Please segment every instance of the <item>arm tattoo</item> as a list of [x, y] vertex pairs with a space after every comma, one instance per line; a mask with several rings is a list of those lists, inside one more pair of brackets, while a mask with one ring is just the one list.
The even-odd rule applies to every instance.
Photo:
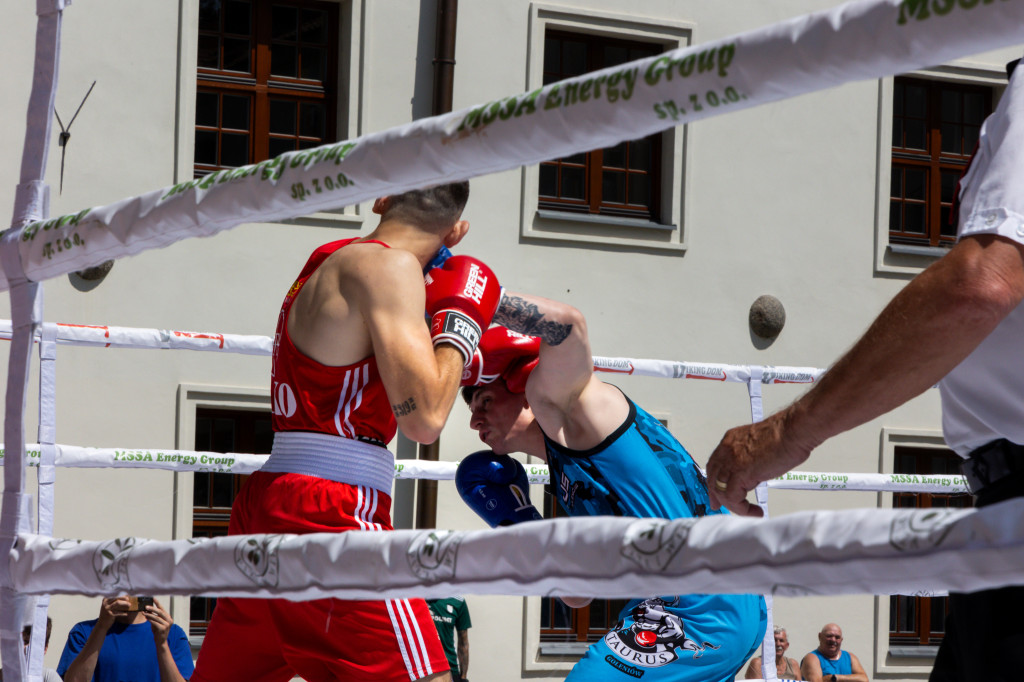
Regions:
[[416, 409], [416, 405], [413, 397], [410, 397], [401, 403], [391, 405], [392, 409], [396, 417], [403, 417], [408, 415]]
[[537, 306], [520, 297], [512, 295], [506, 295], [494, 317], [493, 322], [505, 326], [513, 331], [539, 337], [550, 345], [555, 346], [560, 344], [568, 337], [572, 330], [572, 324], [563, 324], [543, 319], [544, 315]]

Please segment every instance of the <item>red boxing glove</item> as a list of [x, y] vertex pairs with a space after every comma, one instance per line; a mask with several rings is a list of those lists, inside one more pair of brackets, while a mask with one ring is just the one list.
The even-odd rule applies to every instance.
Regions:
[[464, 371], [462, 381], [462, 386], [476, 386], [490, 383], [500, 377], [504, 379], [509, 390], [515, 393], [523, 393], [530, 373], [537, 364], [540, 345], [540, 338], [520, 334], [500, 326], [493, 326], [485, 332], [473, 358]]
[[471, 362], [484, 329], [490, 324], [501, 297], [501, 288], [496, 277], [489, 267], [477, 259], [462, 255], [449, 257], [441, 267], [430, 270], [425, 277], [426, 297], [426, 312], [431, 318], [431, 334], [434, 345], [444, 342], [454, 345], [462, 354], [467, 365]]

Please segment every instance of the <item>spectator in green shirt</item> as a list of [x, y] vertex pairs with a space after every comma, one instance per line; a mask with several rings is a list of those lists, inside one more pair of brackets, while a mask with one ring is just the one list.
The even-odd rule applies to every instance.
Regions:
[[453, 682], [467, 682], [469, 659], [468, 629], [472, 626], [468, 606], [461, 596], [426, 601], [432, 616], [442, 645], [449, 663]]

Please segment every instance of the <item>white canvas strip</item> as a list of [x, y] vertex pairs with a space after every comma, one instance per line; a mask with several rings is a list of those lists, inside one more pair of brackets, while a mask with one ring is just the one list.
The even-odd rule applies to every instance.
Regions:
[[977, 509], [873, 509], [803, 512], [764, 521], [730, 515], [676, 520], [601, 517], [542, 520], [493, 530], [459, 531], [430, 530], [364, 531], [302, 535], [254, 535], [155, 542], [131, 537], [96, 542], [22, 534], [8, 560], [15, 590], [30, 594], [67, 593], [90, 595], [153, 593], [246, 597], [281, 597], [297, 600], [334, 596], [347, 599], [432, 598], [453, 594], [564, 595], [628, 598], [638, 595], [696, 593], [763, 593], [787, 596], [906, 593], [936, 590], [972, 591], [1024, 583], [1024, 498]]
[[1006, 0], [936, 3], [923, 0], [860, 0], [730, 37], [598, 71], [452, 113], [420, 120], [353, 140], [285, 154], [265, 162], [224, 171], [114, 203], [26, 225], [18, 234], [22, 264], [32, 280], [38, 281], [196, 236], [209, 236], [243, 223], [278, 221], [443, 182], [459, 180], [614, 144], [694, 121], [854, 81], [892, 75], [1019, 43], [1024, 3]]

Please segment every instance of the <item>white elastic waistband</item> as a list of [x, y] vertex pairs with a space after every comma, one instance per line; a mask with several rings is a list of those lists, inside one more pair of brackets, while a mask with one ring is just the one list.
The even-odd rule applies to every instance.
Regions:
[[394, 455], [385, 448], [346, 438], [314, 432], [276, 432], [274, 436], [271, 456], [261, 468], [261, 472], [292, 473], [314, 476], [342, 483], [371, 487], [390, 496], [394, 478]]

